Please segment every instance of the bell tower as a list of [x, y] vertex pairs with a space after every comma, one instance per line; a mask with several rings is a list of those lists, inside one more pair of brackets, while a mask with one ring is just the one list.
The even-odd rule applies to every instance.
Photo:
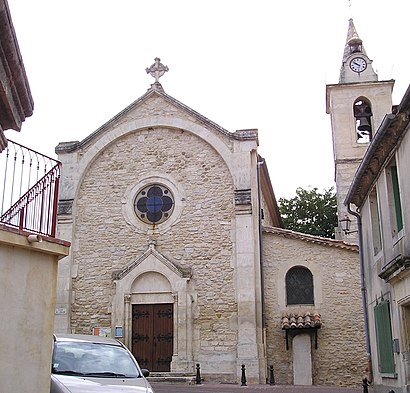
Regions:
[[[373, 70], [372, 62], [367, 55], [362, 42], [357, 32], [352, 19], [350, 19], [338, 84], [331, 84], [326, 86], [326, 112], [331, 115], [331, 120], [337, 203], [337, 208], [339, 220], [347, 215], [352, 221], [351, 231], [355, 230], [356, 219], [348, 214], [344, 201], [353, 178], [367, 148], [383, 119], [385, 115], [392, 112], [392, 92], [395, 80], [378, 81], [378, 74]], [[353, 242], [357, 241], [357, 233], [348, 234], [338, 231], [335, 238]]]

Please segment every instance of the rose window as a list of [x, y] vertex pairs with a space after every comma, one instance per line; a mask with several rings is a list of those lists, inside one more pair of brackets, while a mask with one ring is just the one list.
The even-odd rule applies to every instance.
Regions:
[[151, 185], [140, 190], [135, 199], [134, 206], [136, 214], [140, 220], [147, 224], [159, 224], [167, 220], [173, 212], [174, 206], [174, 199], [170, 190], [162, 185]]

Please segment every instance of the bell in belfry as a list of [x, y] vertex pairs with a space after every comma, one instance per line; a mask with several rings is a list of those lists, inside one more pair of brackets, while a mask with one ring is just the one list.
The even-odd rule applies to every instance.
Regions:
[[366, 103], [363, 101], [359, 101], [355, 104], [354, 109], [354, 115], [359, 124], [357, 128], [360, 131], [366, 131], [370, 132], [371, 130], [370, 117], [372, 116], [372, 112], [370, 106]]

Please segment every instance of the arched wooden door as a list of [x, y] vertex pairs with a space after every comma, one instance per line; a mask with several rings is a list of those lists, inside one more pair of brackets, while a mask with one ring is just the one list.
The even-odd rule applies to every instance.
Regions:
[[140, 365], [141, 368], [145, 368], [151, 371], [162, 372], [170, 371], [170, 365], [172, 360], [173, 348], [173, 304], [134, 304], [132, 307], [132, 352]]

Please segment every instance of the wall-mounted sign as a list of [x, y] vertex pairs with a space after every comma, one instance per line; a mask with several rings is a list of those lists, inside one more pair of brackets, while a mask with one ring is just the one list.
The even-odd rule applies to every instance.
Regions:
[[115, 337], [118, 338], [122, 338], [123, 336], [123, 327], [121, 326], [116, 326], [115, 329]]
[[59, 307], [55, 309], [55, 315], [66, 315], [67, 313], [67, 309], [64, 307]]
[[111, 328], [95, 327], [93, 327], [93, 335], [103, 337], [111, 337]]

